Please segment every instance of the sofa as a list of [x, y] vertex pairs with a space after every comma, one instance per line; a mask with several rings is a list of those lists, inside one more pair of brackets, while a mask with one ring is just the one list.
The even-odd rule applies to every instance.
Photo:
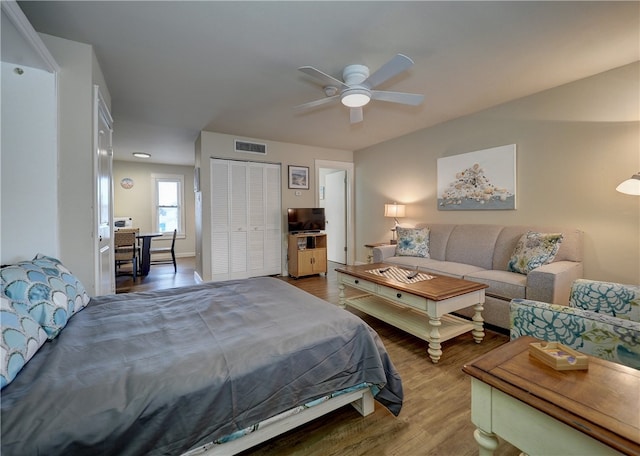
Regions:
[[[425, 243], [413, 242], [424, 247], [407, 256], [400, 251], [406, 242], [402, 235], [405, 229], [398, 227], [398, 244], [378, 246], [373, 249], [373, 261], [397, 265], [432, 273], [456, 277], [488, 285], [483, 314], [484, 322], [508, 333], [510, 327], [509, 304], [512, 299], [528, 299], [564, 305], [568, 304], [571, 286], [575, 280], [583, 277], [583, 232], [577, 229], [537, 226], [514, 226], [483, 224], [425, 224], [421, 223], [412, 228], [413, 233], [427, 233]], [[518, 272], [513, 272], [514, 258], [518, 256], [516, 249], [527, 245], [527, 233], [563, 234], [555, 245], [556, 251], [546, 259], [546, 263]], [[473, 317], [473, 308], [468, 308], [455, 312], [467, 318]]]
[[569, 305], [565, 306], [523, 299], [513, 299], [510, 304], [510, 338], [514, 339], [527, 335], [543, 340], [561, 343], [580, 352], [638, 369], [640, 369], [640, 286], [580, 279], [574, 282], [571, 292]]

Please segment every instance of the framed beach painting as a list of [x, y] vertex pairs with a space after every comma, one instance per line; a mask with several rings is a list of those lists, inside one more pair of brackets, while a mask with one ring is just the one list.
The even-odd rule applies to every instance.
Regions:
[[301, 166], [296, 166], [288, 165], [288, 172], [289, 176], [288, 181], [288, 187], [292, 189], [309, 189], [309, 168]]
[[516, 210], [516, 144], [506, 145], [438, 159], [437, 164], [437, 199], [438, 209], [444, 211], [467, 210]]

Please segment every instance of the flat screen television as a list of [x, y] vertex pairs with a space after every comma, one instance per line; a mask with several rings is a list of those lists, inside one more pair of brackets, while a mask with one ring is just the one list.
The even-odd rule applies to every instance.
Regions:
[[289, 233], [312, 232], [319, 232], [325, 230], [325, 212], [324, 208], [288, 208], [288, 229]]

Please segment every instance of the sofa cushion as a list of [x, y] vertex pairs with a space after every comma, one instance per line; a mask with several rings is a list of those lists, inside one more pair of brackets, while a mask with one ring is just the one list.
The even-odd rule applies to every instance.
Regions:
[[384, 263], [392, 264], [406, 267], [409, 269], [414, 269], [417, 267], [425, 269], [430, 269], [434, 265], [440, 263], [440, 261], [427, 258], [416, 257], [402, 256], [392, 256], [384, 259]]
[[428, 224], [420, 223], [415, 226], [417, 228], [429, 228], [429, 250], [430, 258], [445, 261], [446, 259], [446, 251], [449, 238], [452, 232], [457, 225], [453, 224]]
[[501, 225], [471, 225], [457, 225], [449, 237], [446, 250], [446, 261], [470, 264], [485, 269], [492, 269], [494, 248], [497, 239], [502, 229]]
[[446, 261], [435, 261], [427, 266], [419, 267], [429, 272], [460, 278], [472, 273], [483, 271], [483, 269], [473, 265]]
[[396, 255], [403, 256], [411, 256], [416, 257], [429, 258], [429, 228], [423, 228], [419, 229], [415, 228], [405, 228], [397, 226], [396, 230], [398, 237], [396, 252]]
[[507, 271], [489, 270], [483, 270], [465, 275], [463, 279], [485, 284], [490, 287], [484, 291], [486, 294], [501, 298], [506, 300], [510, 300], [516, 298], [526, 298], [526, 292], [527, 277], [521, 274]]
[[532, 270], [542, 265], [552, 262], [558, 250], [563, 238], [562, 233], [542, 233], [529, 231], [520, 238], [511, 258], [508, 265], [508, 270], [523, 274], [527, 274]]
[[508, 270], [508, 264], [516, 246], [522, 235], [528, 231], [533, 231], [549, 233], [563, 233], [563, 240], [553, 261], [570, 261], [579, 262], [583, 261], [583, 231], [553, 226], [534, 226], [517, 225], [515, 226], [504, 226], [496, 243], [493, 260], [493, 265], [492, 269]]

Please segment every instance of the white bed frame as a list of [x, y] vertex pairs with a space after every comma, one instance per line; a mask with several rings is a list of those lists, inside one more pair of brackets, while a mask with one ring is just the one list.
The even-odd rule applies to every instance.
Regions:
[[207, 444], [184, 453], [183, 456], [224, 456], [233, 455], [250, 448], [333, 411], [349, 403], [363, 416], [373, 413], [375, 407], [373, 396], [369, 387], [334, 397], [313, 407], [307, 408], [298, 413], [266, 426], [261, 426], [255, 431], [240, 438], [221, 444]]

